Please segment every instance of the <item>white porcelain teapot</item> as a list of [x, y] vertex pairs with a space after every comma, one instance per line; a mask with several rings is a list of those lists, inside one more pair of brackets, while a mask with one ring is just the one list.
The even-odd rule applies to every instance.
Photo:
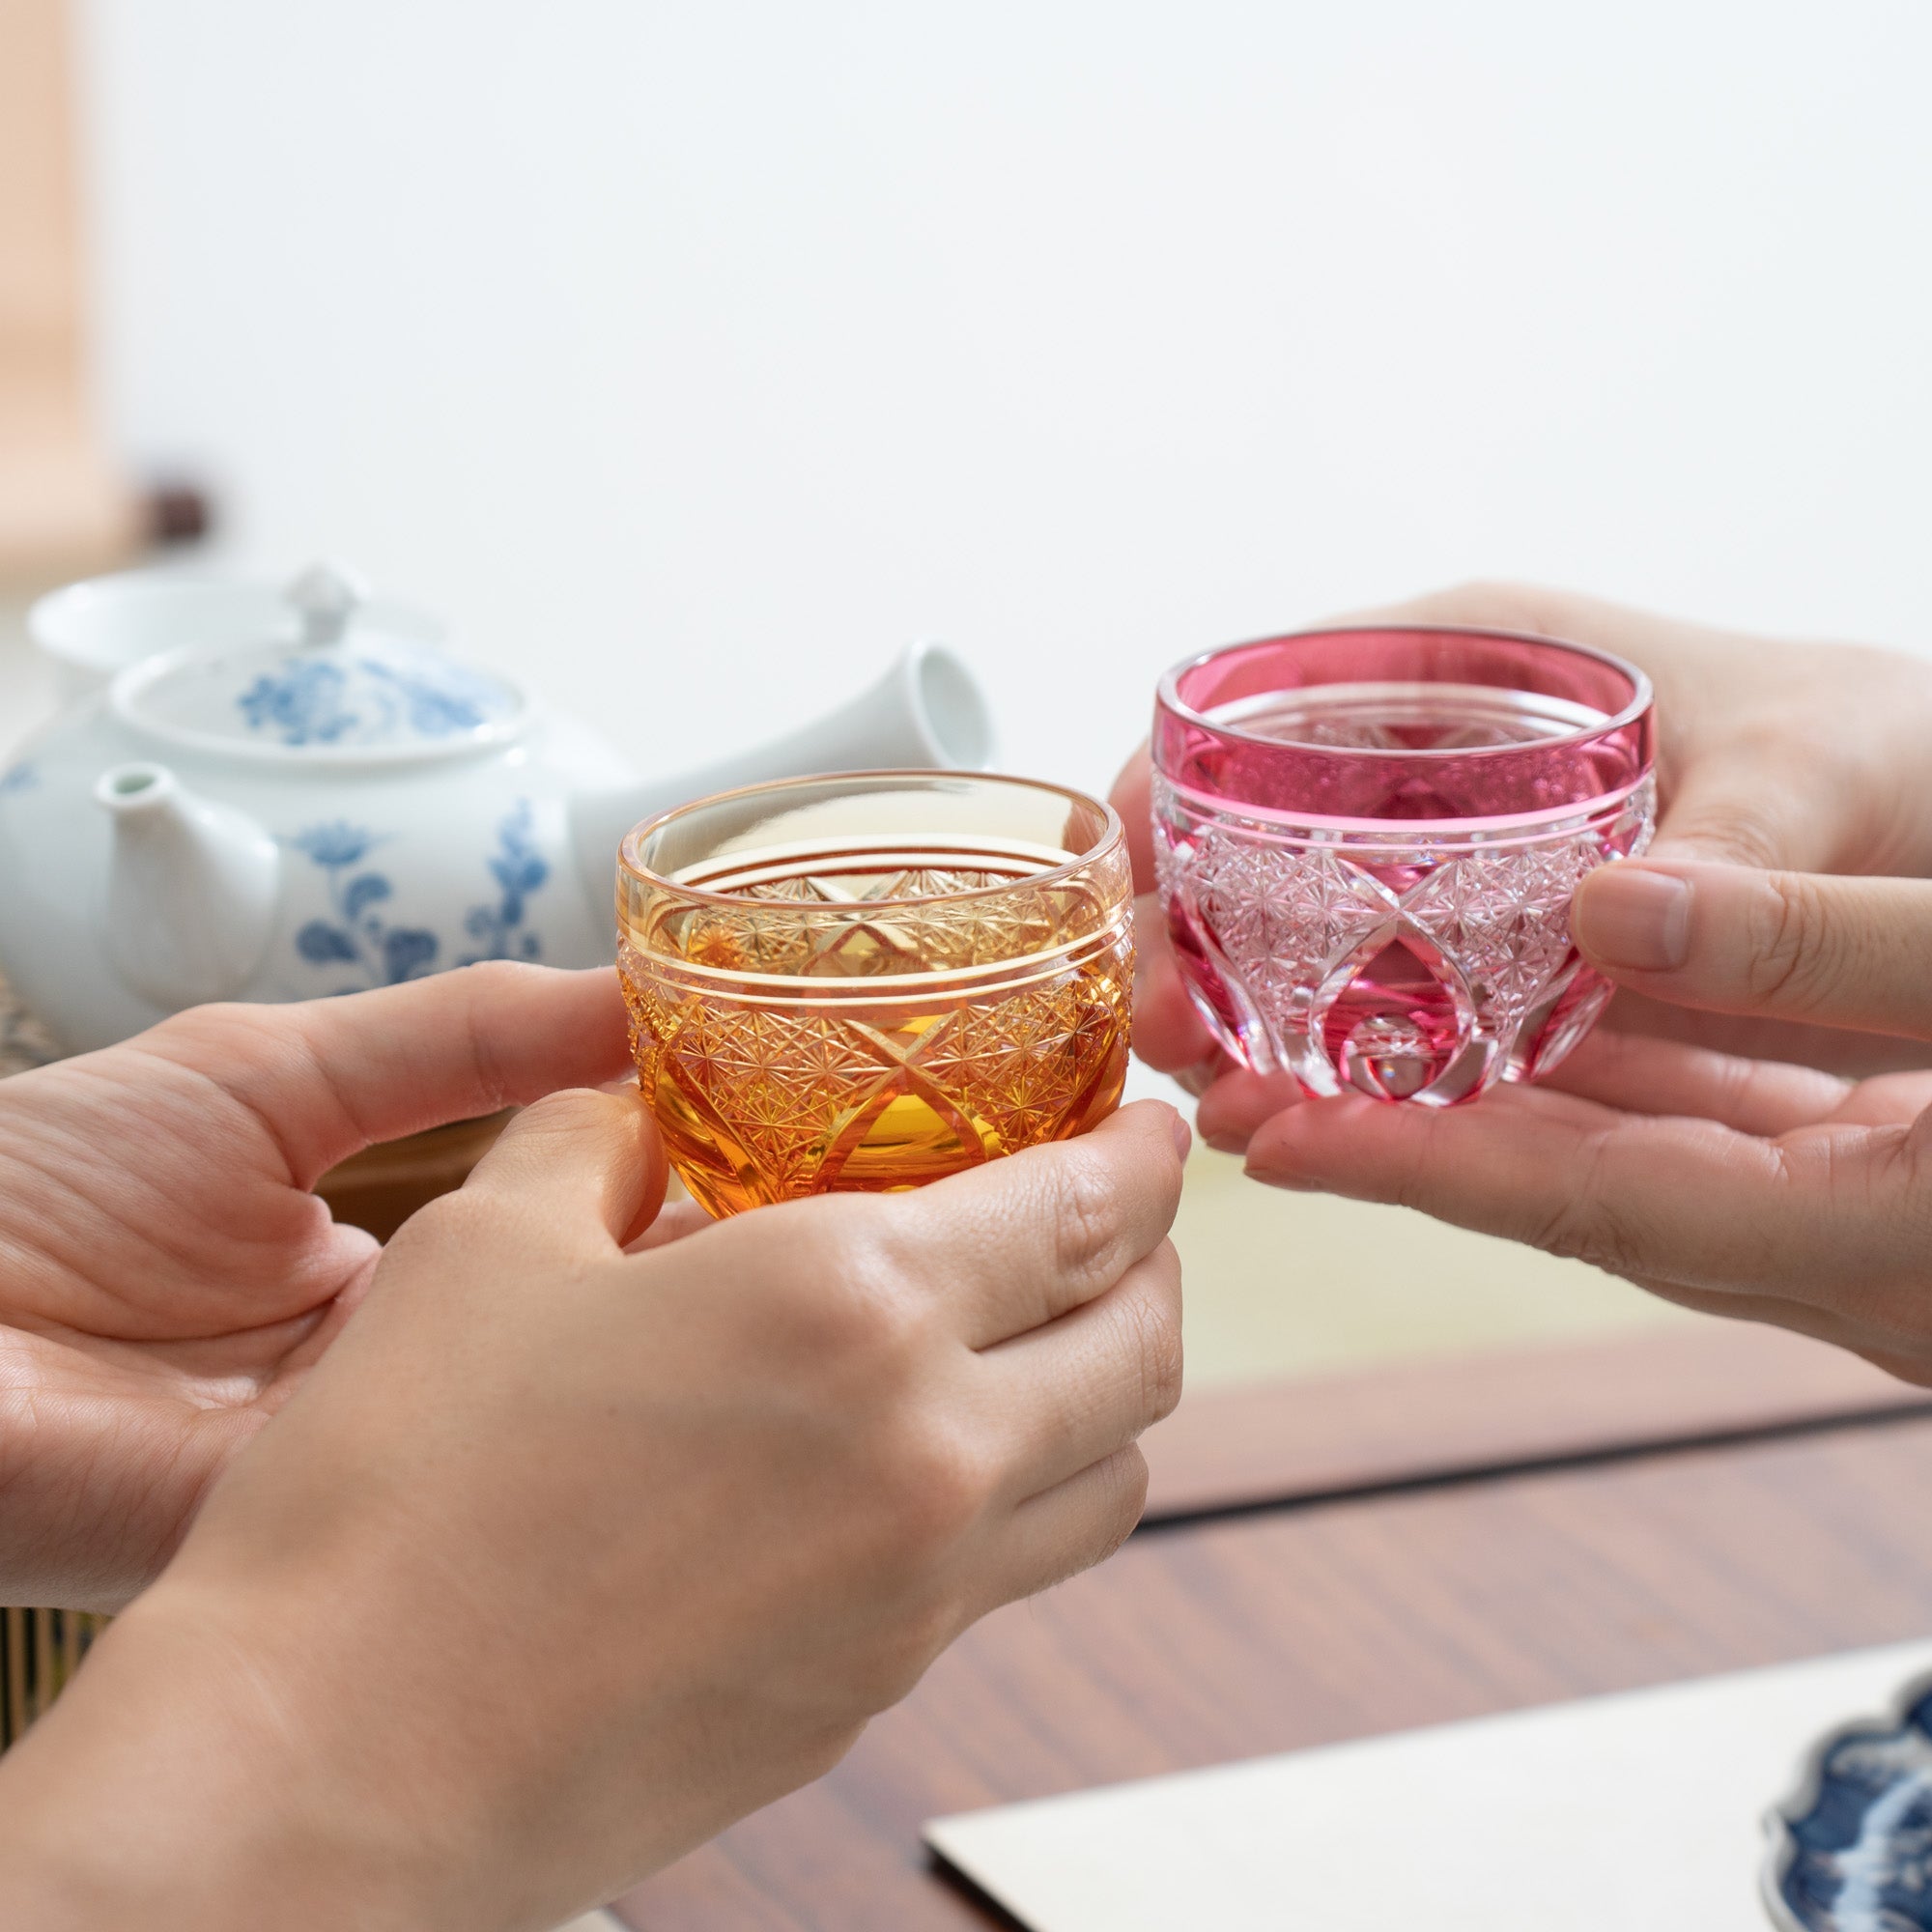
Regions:
[[753, 781], [823, 770], [985, 764], [993, 742], [987, 708], [969, 671], [945, 648], [914, 644], [870, 690], [817, 723], [705, 768], [647, 779], [583, 725], [535, 708], [512, 683], [449, 657], [433, 623], [367, 597], [351, 573], [320, 565], [284, 590], [243, 581], [137, 571], [55, 591], [30, 613], [30, 628], [78, 699], [22, 746], [0, 778], [0, 973], [63, 1047], [75, 1052], [115, 1041], [184, 1007], [218, 999], [288, 1001], [387, 983], [488, 958], [589, 966], [612, 958], [615, 848], [632, 823], [683, 799]]

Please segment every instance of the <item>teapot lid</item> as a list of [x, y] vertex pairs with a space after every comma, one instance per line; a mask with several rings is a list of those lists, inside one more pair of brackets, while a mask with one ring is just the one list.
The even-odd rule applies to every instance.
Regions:
[[296, 580], [285, 594], [286, 619], [255, 642], [180, 649], [128, 668], [113, 680], [108, 700], [123, 720], [153, 734], [233, 754], [334, 762], [415, 758], [474, 751], [515, 735], [525, 708], [522, 694], [508, 682], [456, 661], [393, 610], [372, 605], [357, 579], [338, 566], [319, 565]]

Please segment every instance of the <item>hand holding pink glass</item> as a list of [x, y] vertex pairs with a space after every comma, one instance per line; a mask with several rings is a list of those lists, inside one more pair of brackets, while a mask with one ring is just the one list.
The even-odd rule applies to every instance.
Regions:
[[[1464, 1227], [1584, 1259], [1688, 1307], [1778, 1323], [1851, 1349], [1915, 1381], [1932, 1382], [1932, 1296], [1926, 1263], [1932, 1144], [1932, 1009], [1922, 966], [1932, 936], [1932, 791], [1923, 781], [1932, 726], [1932, 666], [1899, 653], [1733, 634], [1532, 586], [1469, 585], [1368, 620], [1384, 629], [1457, 625], [1560, 634], [1631, 659], [1657, 684], [1662, 788], [1656, 846], [1641, 859], [1587, 871], [1572, 902], [1572, 929], [1589, 965], [1621, 988], [1603, 1024], [1547, 1082], [1498, 1086], [1479, 1107], [1380, 1105], [1352, 1093], [1311, 1104], [1293, 1075], [1257, 1076], [1216, 1054], [1145, 897], [1135, 1045], [1204, 1089], [1199, 1130], [1214, 1147], [1244, 1150], [1248, 1175], [1266, 1183], [1405, 1205]], [[1122, 816], [1147, 829], [1150, 765], [1137, 757], [1115, 789]], [[1142, 889], [1153, 883], [1154, 857], [1145, 831], [1134, 857]]]

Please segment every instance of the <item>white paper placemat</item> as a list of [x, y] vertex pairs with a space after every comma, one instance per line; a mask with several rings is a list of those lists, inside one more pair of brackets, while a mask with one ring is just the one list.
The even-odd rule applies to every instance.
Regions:
[[925, 1828], [927, 1842], [1037, 1932], [1767, 1932], [1758, 1889], [1763, 1812], [1792, 1789], [1804, 1752], [1816, 1736], [1843, 1720], [1884, 1712], [1908, 1677], [1932, 1666], [1932, 1643], [1915, 1642], [1304, 1751], [940, 1819]]

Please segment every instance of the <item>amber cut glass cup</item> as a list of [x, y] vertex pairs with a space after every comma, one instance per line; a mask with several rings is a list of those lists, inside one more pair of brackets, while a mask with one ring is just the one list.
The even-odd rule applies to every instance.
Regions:
[[1153, 833], [1158, 880], [1172, 940], [1192, 997], [1228, 1053], [1257, 1072], [1292, 1072], [1311, 1095], [1359, 1092], [1380, 1099], [1442, 1107], [1551, 1069], [1588, 1032], [1612, 990], [1572, 946], [1568, 913], [1576, 886], [1594, 867], [1642, 851], [1655, 828], [1654, 721], [1650, 683], [1636, 668], [1600, 651], [1545, 638], [1449, 628], [1363, 627], [1284, 636], [1210, 652], [1178, 666], [1160, 682], [1153, 727]]
[[756, 786], [686, 805], [636, 828], [622, 843], [617, 885], [620, 964], [639, 1081], [680, 1179], [713, 1216], [830, 1190], [887, 1191], [916, 1186], [1036, 1144], [1080, 1134], [1118, 1106], [1128, 1057], [1132, 972], [1131, 870], [1121, 821], [1105, 804], [1046, 783], [976, 774], [890, 772], [833, 775]]

